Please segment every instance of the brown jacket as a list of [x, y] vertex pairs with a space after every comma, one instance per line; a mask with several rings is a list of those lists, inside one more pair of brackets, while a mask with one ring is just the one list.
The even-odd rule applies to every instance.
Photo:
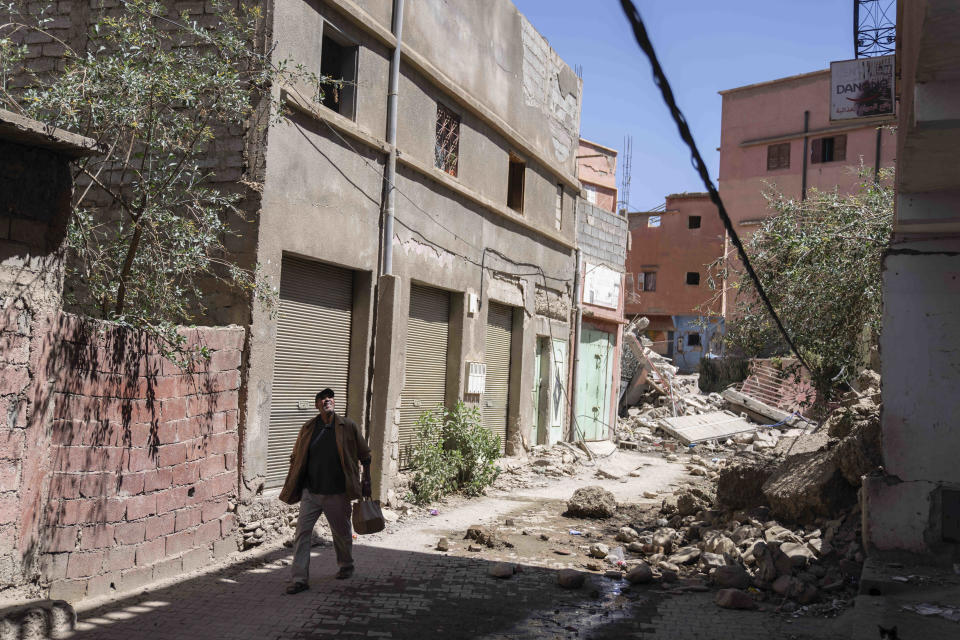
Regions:
[[[346, 495], [349, 500], [359, 499], [361, 495], [361, 485], [359, 467], [360, 462], [367, 464], [371, 461], [371, 453], [366, 441], [355, 422], [334, 413], [335, 438], [346, 482]], [[306, 477], [306, 468], [309, 445], [314, 423], [320, 419], [319, 414], [301, 427], [291, 455], [290, 467], [279, 499], [288, 504], [296, 504], [300, 500]]]

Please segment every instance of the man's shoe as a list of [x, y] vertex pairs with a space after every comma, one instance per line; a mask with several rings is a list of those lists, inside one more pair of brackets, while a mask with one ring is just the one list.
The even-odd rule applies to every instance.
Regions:
[[340, 567], [338, 571], [335, 576], [335, 578], [340, 580], [349, 578], [353, 575], [354, 571], [353, 565], [348, 567]]
[[286, 594], [292, 595], [309, 589], [309, 585], [304, 582], [295, 582], [290, 584], [286, 588]]

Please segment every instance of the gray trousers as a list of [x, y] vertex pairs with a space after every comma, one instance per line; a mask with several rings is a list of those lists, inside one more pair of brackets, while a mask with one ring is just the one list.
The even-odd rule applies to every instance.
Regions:
[[299, 515], [294, 542], [294, 556], [292, 566], [292, 581], [308, 583], [312, 532], [321, 512], [325, 515], [331, 529], [338, 567], [353, 567], [352, 550], [351, 505], [345, 494], [324, 495], [311, 493], [306, 487], [301, 494]]

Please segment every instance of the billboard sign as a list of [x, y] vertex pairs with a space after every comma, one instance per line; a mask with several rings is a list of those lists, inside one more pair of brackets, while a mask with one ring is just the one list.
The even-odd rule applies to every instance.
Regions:
[[831, 110], [830, 119], [834, 121], [894, 115], [894, 55], [831, 62]]

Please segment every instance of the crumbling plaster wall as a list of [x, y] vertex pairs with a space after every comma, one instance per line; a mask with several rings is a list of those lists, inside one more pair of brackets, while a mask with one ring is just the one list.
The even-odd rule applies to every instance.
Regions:
[[946, 490], [960, 491], [960, 472], [955, 453], [960, 447], [960, 431], [956, 427], [956, 416], [960, 414], [960, 399], [956, 392], [960, 377], [956, 364], [960, 350], [956, 309], [960, 308], [960, 241], [946, 239], [896, 244], [885, 259], [883, 332], [881, 338], [883, 390], [882, 439], [884, 474], [865, 479], [865, 538], [872, 549], [880, 551], [908, 551], [925, 554], [943, 552], [945, 547], [940, 492]]
[[473, 96], [506, 121], [527, 140], [570, 175], [575, 175], [575, 152], [579, 135], [580, 103], [582, 82], [509, 0], [491, 0], [487, 2], [424, 0], [408, 3], [405, 8], [404, 44], [422, 55]]

